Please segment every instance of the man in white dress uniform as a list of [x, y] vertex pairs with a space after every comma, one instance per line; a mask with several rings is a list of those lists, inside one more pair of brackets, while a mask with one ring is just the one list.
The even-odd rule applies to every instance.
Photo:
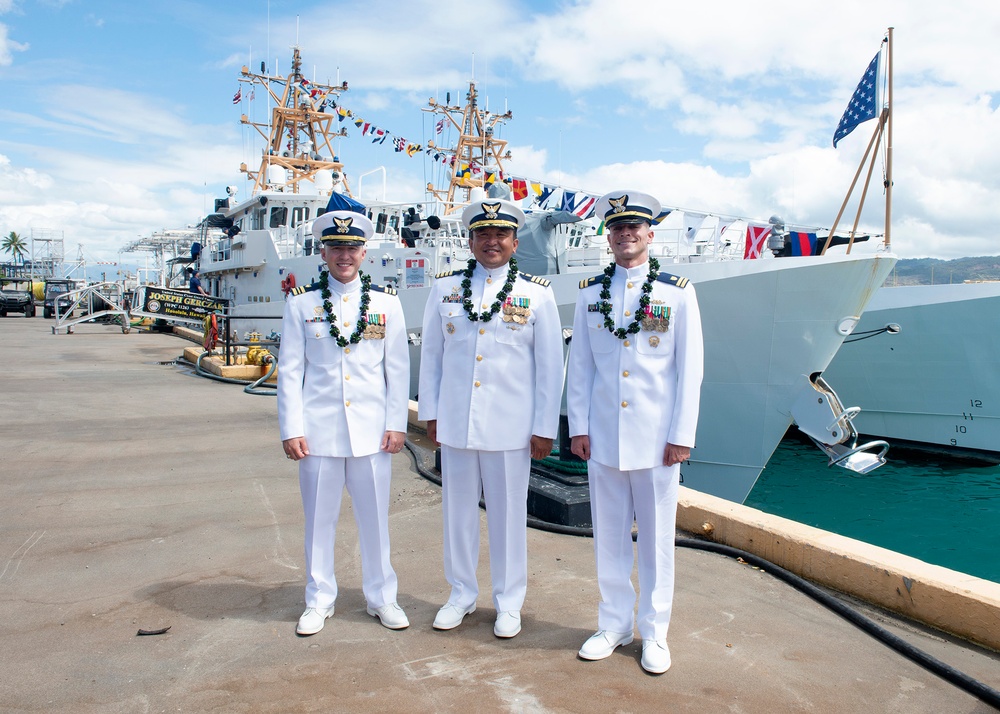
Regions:
[[674, 540], [680, 464], [689, 458], [695, 442], [703, 368], [703, 344], [700, 315], [694, 288], [687, 279], [659, 272], [658, 262], [648, 256], [652, 222], [661, 210], [654, 197], [634, 191], [618, 191], [603, 196], [596, 205], [596, 214], [604, 219], [615, 260], [601, 275], [580, 282], [567, 378], [568, 423], [573, 453], [588, 462], [596, 567], [601, 598], [597, 631], [578, 652], [581, 659], [596, 660], [610, 656], [616, 647], [634, 641], [636, 594], [631, 579], [634, 560], [631, 535], [633, 519], [638, 526], [638, 631], [642, 641], [642, 667], [659, 675], [671, 666], [666, 640], [674, 589]]
[[287, 300], [283, 316], [278, 375], [278, 412], [281, 438], [286, 457], [299, 462], [299, 478], [305, 518], [306, 608], [295, 629], [299, 635], [316, 634], [333, 614], [338, 590], [334, 571], [335, 539], [343, 489], [349, 492], [358, 529], [367, 612], [389, 629], [403, 629], [410, 623], [397, 603], [397, 577], [390, 563], [388, 520], [392, 455], [404, 445], [408, 411], [409, 359], [402, 308], [394, 289], [371, 284], [370, 277], [360, 272], [366, 241], [374, 233], [371, 221], [364, 215], [348, 211], [331, 211], [317, 218], [312, 228], [326, 266], [318, 283], [294, 289]]
[[497, 615], [493, 633], [502, 639], [516, 636], [521, 630], [520, 611], [525, 597], [527, 581], [526, 517], [530, 459], [549, 456], [557, 432], [562, 386], [562, 355], [561, 328], [554, 296], [548, 281], [517, 272], [514, 255], [517, 245], [516, 229], [523, 225], [525, 215], [516, 205], [501, 199], [475, 201], [462, 212], [474, 258], [465, 269], [438, 276], [425, 307], [419, 381], [419, 419], [426, 421], [428, 437], [441, 445], [445, 576], [452, 589], [447, 602], [439, 611], [432, 626], [445, 631], [457, 627], [476, 606], [480, 524], [479, 503], [481, 493], [486, 505], [493, 601]]

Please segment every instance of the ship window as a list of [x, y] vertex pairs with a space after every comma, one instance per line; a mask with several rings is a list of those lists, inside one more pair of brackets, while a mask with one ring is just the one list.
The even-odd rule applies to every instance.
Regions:
[[376, 225], [376, 233], [384, 234], [385, 233], [388, 216], [384, 213], [379, 213], [377, 218]]
[[259, 210], [255, 210], [252, 215], [252, 219], [251, 230], [258, 230], [264, 228], [264, 221], [266, 209], [261, 209]]
[[399, 225], [399, 214], [393, 214], [389, 219], [389, 223], [392, 228], [398, 231]]
[[269, 228], [278, 228], [287, 224], [287, 207], [273, 207], [271, 211]]
[[304, 222], [309, 220], [310, 211], [308, 207], [293, 207], [292, 223], [291, 226], [295, 227]]

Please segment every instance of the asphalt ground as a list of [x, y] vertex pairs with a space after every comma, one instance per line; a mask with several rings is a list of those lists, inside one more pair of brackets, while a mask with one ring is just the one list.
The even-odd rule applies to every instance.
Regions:
[[[83, 323], [71, 334], [52, 335], [52, 319], [0, 318], [2, 420], [0, 431], [0, 710], [7, 712], [446, 712], [991, 712], [995, 709], [908, 660], [765, 571], [720, 555], [684, 548], [677, 550], [677, 589], [669, 638], [674, 666], [663, 676], [648, 675], [639, 667], [640, 640], [600, 662], [581, 662], [575, 652], [596, 627], [598, 597], [591, 539], [529, 529], [529, 584], [521, 634], [509, 641], [494, 638], [484, 515], [478, 608], [456, 631], [436, 632], [430, 624], [449, 593], [443, 574], [440, 488], [419, 474], [409, 450], [394, 457], [390, 530], [402, 604], [412, 626], [390, 632], [364, 611], [355, 525], [346, 493], [336, 546], [340, 592], [334, 617], [313, 637], [298, 637], [293, 630], [303, 607], [302, 515], [295, 467], [280, 449], [275, 397], [246, 394], [239, 386], [207, 380], [173, 363], [190, 343], [172, 336]], [[1000, 655], [870, 609], [880, 625], [969, 676], [1000, 689]], [[164, 629], [164, 635], [137, 636], [137, 631]]]

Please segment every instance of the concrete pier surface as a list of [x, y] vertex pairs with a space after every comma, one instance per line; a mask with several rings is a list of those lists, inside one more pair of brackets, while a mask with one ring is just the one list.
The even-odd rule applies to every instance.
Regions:
[[[0, 501], [0, 710], [14, 712], [466, 712], [989, 712], [995, 709], [886, 647], [837, 615], [761, 570], [720, 555], [681, 547], [677, 553], [677, 588], [669, 640], [674, 665], [664, 676], [649, 676], [639, 667], [639, 640], [600, 662], [581, 662], [575, 652], [596, 627], [598, 598], [591, 540], [532, 529], [528, 533], [530, 578], [521, 634], [509, 641], [494, 638], [485, 527], [483, 522], [478, 609], [456, 631], [435, 632], [430, 624], [449, 593], [442, 572], [441, 492], [418, 473], [408, 451], [394, 457], [390, 530], [402, 604], [412, 626], [390, 632], [364, 611], [355, 523], [346, 493], [337, 539], [339, 594], [334, 617], [314, 637], [297, 637], [293, 630], [303, 607], [302, 517], [296, 468], [280, 451], [275, 397], [246, 394], [240, 386], [203, 379], [172, 363], [189, 343], [172, 336], [83, 323], [71, 334], [52, 335], [52, 320], [0, 318], [3, 351]], [[856, 603], [891, 632], [990, 687], [1000, 688], [1000, 655]], [[169, 628], [163, 635], [137, 636], [137, 631]]]

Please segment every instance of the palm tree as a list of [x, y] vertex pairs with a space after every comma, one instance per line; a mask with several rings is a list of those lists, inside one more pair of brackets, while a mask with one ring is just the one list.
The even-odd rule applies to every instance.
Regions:
[[2, 249], [9, 254], [13, 254], [15, 264], [19, 263], [23, 263], [24, 256], [26, 253], [26, 245], [23, 239], [14, 231], [10, 231], [9, 235], [3, 240]]

